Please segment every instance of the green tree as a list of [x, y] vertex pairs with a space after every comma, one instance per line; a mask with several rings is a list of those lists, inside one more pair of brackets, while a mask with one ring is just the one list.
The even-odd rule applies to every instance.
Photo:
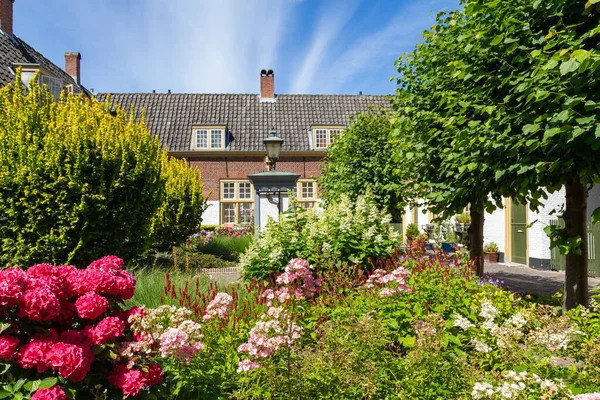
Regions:
[[203, 195], [203, 185], [200, 170], [188, 167], [186, 161], [170, 157], [165, 153], [162, 160], [163, 164], [162, 173], [166, 182], [165, 199], [153, 218], [152, 230], [153, 240], [153, 248], [160, 251], [165, 251], [185, 241], [187, 237], [199, 230], [202, 220], [202, 216], [208, 205]]
[[[600, 179], [598, 161], [600, 147], [598, 78], [600, 59], [598, 54], [599, 6], [596, 1], [541, 0], [489, 1], [462, 1], [463, 10], [438, 15], [438, 23], [424, 35], [425, 41], [410, 55], [399, 60], [400, 88], [397, 110], [423, 119], [414, 124], [418, 130], [414, 140], [407, 134], [397, 135], [409, 146], [417, 146], [417, 156], [439, 154], [432, 167], [424, 172], [425, 178], [431, 178], [436, 170], [439, 176], [430, 186], [429, 199], [448, 204], [460, 197], [451, 193], [459, 189], [487, 189], [496, 200], [501, 196], [513, 196], [535, 209], [541, 202], [547, 190], [552, 191], [564, 185], [566, 189], [565, 230], [556, 234], [567, 256], [564, 308], [571, 308], [578, 304], [587, 304], [587, 282], [586, 203], [588, 187]], [[440, 145], [438, 134], [446, 137], [447, 145]], [[433, 140], [432, 149], [424, 149], [428, 140]], [[439, 189], [440, 185], [449, 185], [446, 193]]]
[[195, 180], [177, 164], [168, 167], [159, 141], [151, 138], [143, 122], [137, 123], [121, 109], [110, 110], [108, 104], [100, 104], [80, 97], [66, 96], [56, 102], [47, 89], [33, 82], [27, 90], [22, 90], [20, 72], [16, 76], [17, 87], [10, 85], [0, 90], [0, 243], [0, 265], [29, 265], [40, 262], [85, 264], [94, 259], [107, 254], [115, 254], [127, 260], [140, 256], [153, 246], [152, 221], [158, 209], [166, 219], [178, 223], [185, 218], [180, 210], [171, 212], [170, 194], [164, 204], [166, 193], [176, 193], [182, 186], [189, 184], [187, 197], [197, 206], [201, 186], [198, 175]]
[[326, 202], [339, 202], [344, 194], [353, 200], [370, 190], [374, 201], [391, 215], [394, 222], [401, 222], [404, 203], [403, 199], [404, 193], [401, 189], [405, 184], [402, 180], [394, 179], [394, 166], [392, 162], [393, 144], [387, 139], [394, 128], [389, 111], [378, 109], [371, 109], [366, 113], [357, 115], [343, 133], [327, 151], [327, 157], [321, 167], [321, 177], [319, 181], [319, 186]]

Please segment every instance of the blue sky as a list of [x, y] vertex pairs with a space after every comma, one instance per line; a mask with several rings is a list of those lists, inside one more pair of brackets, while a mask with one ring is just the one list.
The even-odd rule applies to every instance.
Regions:
[[53, 0], [17, 0], [14, 5], [14, 33], [63, 68], [65, 50], [82, 52], [82, 83], [96, 92], [165, 92], [169, 89], [177, 93], [257, 93], [259, 89], [259, 73], [262, 68], [275, 70], [275, 92], [281, 94], [291, 93], [380, 94], [394, 93], [395, 85], [388, 79], [395, 74], [394, 62], [402, 53], [412, 50], [421, 37], [419, 32], [430, 27], [438, 10], [457, 9], [459, 0]]

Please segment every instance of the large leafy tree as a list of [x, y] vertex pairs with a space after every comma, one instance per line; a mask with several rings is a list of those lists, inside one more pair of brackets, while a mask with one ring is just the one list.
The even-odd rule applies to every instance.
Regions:
[[[600, 64], [598, 53], [598, 5], [596, 1], [541, 0], [490, 1], [476, 0], [463, 3], [463, 10], [439, 15], [437, 24], [424, 35], [425, 41], [410, 55], [399, 61], [401, 93], [397, 110], [423, 119], [415, 124], [415, 135], [398, 135], [413, 147], [433, 145], [432, 149], [421, 149], [416, 155], [441, 154], [424, 173], [424, 178], [431, 178], [429, 198], [451, 206], [453, 201], [468, 198], [459, 195], [461, 189], [492, 192], [492, 197], [513, 196], [536, 208], [547, 189], [552, 191], [564, 184], [566, 191], [565, 230], [554, 233], [555, 242], [561, 242], [567, 254], [564, 308], [587, 303], [586, 197], [588, 187], [600, 178], [597, 160], [600, 155], [598, 104], [598, 68]], [[446, 145], [440, 145], [439, 136], [446, 135]]]
[[394, 178], [394, 166], [391, 160], [393, 153], [393, 143], [388, 141], [388, 137], [394, 128], [389, 110], [371, 109], [366, 113], [357, 115], [343, 133], [327, 151], [327, 157], [322, 165], [322, 173], [318, 183], [326, 202], [339, 202], [343, 196], [355, 199], [369, 191], [378, 205], [392, 215], [392, 219], [397, 222], [401, 221], [403, 209], [405, 193], [401, 188], [404, 184], [403, 180]]

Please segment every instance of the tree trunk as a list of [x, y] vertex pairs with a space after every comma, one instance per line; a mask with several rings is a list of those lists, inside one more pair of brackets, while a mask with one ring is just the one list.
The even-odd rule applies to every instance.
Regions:
[[586, 186], [581, 184], [577, 178], [576, 180], [565, 185], [566, 192], [565, 203], [565, 211], [563, 215], [567, 237], [572, 238], [580, 236], [582, 240], [580, 248], [582, 254], [577, 254], [570, 252], [566, 256], [565, 285], [563, 299], [563, 309], [568, 310], [577, 307], [577, 305], [583, 305], [587, 307], [589, 305], [588, 282], [588, 258], [587, 223], [587, 202], [588, 192]]
[[471, 220], [471, 224], [468, 229], [469, 245], [469, 255], [471, 260], [473, 260], [476, 266], [476, 272], [478, 276], [482, 276], [484, 267], [483, 248], [483, 240], [484, 218], [483, 211], [478, 210], [480, 205], [471, 204], [470, 212]]

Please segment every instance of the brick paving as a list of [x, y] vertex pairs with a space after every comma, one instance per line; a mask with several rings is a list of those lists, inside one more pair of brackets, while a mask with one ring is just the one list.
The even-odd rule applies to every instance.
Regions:
[[[515, 291], [522, 293], [539, 293], [547, 295], [552, 295], [562, 289], [564, 284], [564, 272], [552, 271], [545, 271], [533, 269], [526, 266], [518, 265], [511, 265], [495, 263], [486, 263], [484, 267], [484, 272], [490, 274], [496, 279], [504, 280], [507, 287]], [[589, 278], [589, 284], [590, 290], [595, 287], [600, 288], [600, 279], [596, 278]]]

